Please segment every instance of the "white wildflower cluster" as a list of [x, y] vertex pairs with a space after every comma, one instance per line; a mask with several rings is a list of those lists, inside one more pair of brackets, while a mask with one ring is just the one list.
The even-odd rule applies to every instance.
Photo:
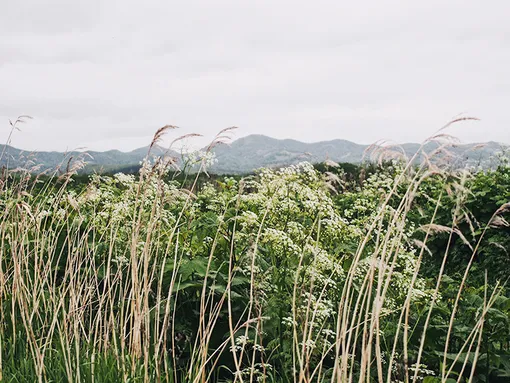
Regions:
[[206, 210], [214, 212], [218, 215], [223, 214], [228, 206], [232, 203], [232, 199], [236, 197], [238, 185], [236, 180], [229, 178], [225, 180], [225, 187], [229, 189], [218, 193], [218, 189], [210, 183], [206, 183], [203, 187], [194, 205], [198, 208], [204, 208]]
[[124, 266], [128, 264], [129, 263], [129, 259], [124, 255], [117, 255], [113, 260], [113, 262], [117, 264], [119, 266]]
[[432, 291], [426, 288], [426, 282], [421, 278], [417, 277], [412, 287], [411, 284], [412, 280], [416, 270], [416, 258], [414, 254], [403, 252], [397, 254], [395, 259], [387, 260], [386, 257], [383, 261], [379, 255], [373, 255], [361, 260], [355, 265], [354, 279], [358, 285], [362, 285], [364, 281], [368, 278], [372, 279], [374, 285], [381, 284], [383, 287], [388, 281], [391, 287], [384, 298], [383, 307], [383, 311], [399, 309], [399, 304], [403, 303], [409, 294], [412, 301], [421, 300], [425, 298], [429, 299], [432, 295]]
[[[118, 255], [124, 253], [131, 245], [131, 237], [134, 230], [139, 230], [142, 236], [149, 229], [149, 225], [142, 225], [137, 229], [134, 218], [139, 217], [145, 222], [158, 223], [158, 230], [169, 230], [174, 227], [177, 217], [189, 196], [177, 189], [174, 184], [165, 182], [156, 175], [148, 174], [140, 179], [135, 176], [118, 173], [113, 176], [105, 176], [93, 175], [85, 191], [77, 195], [72, 191], [66, 192], [53, 216], [61, 220], [74, 211], [81, 219], [86, 218], [90, 226], [98, 236], [97, 238], [108, 238], [114, 233], [114, 245]], [[112, 262], [119, 266], [127, 264], [127, 260], [122, 256], [114, 255]], [[144, 246], [140, 245], [136, 248], [140, 255], [145, 251]], [[105, 256], [101, 252], [96, 251], [96, 256]], [[108, 242], [107, 246], [112, 246], [112, 242]], [[189, 204], [189, 211], [193, 209]], [[149, 168], [148, 161], [145, 166]]]
[[264, 382], [271, 378], [269, 374], [273, 368], [271, 364], [267, 363], [256, 363], [252, 366], [247, 367], [240, 371], [236, 371], [233, 375], [245, 377], [243, 379], [250, 379], [250, 376], [254, 378], [256, 382]]
[[324, 325], [324, 322], [335, 314], [334, 305], [331, 301], [315, 296], [319, 294], [313, 294], [308, 292], [304, 292], [302, 298], [303, 296], [303, 301], [300, 307], [301, 313], [305, 313], [310, 308], [312, 313], [314, 317], [314, 321], [308, 321], [310, 327], [320, 327]]
[[383, 172], [378, 172], [368, 177], [364, 184], [363, 188], [358, 188], [355, 193], [349, 193], [354, 197], [352, 203], [344, 212], [345, 217], [351, 220], [361, 218], [365, 222], [370, 221], [371, 217], [380, 212], [380, 207], [382, 200], [392, 189], [395, 183], [395, 177], [389, 175]]
[[262, 243], [266, 244], [271, 246], [272, 251], [281, 254], [285, 252], [289, 252], [294, 256], [299, 257], [301, 250], [299, 246], [295, 244], [293, 240], [285, 231], [272, 228], [266, 228], [263, 233], [262, 238]]
[[247, 345], [250, 341], [250, 339], [245, 335], [240, 335], [235, 339], [236, 349], [239, 350], [240, 350]]
[[202, 170], [205, 170], [210, 167], [217, 163], [217, 159], [215, 153], [211, 151], [197, 150], [188, 152], [184, 158], [184, 163], [193, 168], [197, 167], [202, 166]]
[[113, 176], [115, 180], [116, 181], [122, 185], [128, 187], [132, 185], [135, 181], [135, 176], [131, 174], [117, 173]]
[[[408, 376], [412, 379], [417, 371], [416, 382], [423, 382], [426, 377], [434, 377], [438, 374], [433, 370], [429, 369], [427, 365], [423, 364], [418, 364], [414, 363], [407, 367], [407, 372]], [[397, 383], [404, 383], [405, 379], [404, 378], [406, 374], [405, 369], [406, 371], [405, 365], [401, 361], [403, 356], [397, 352], [393, 356], [392, 371], [393, 381]], [[385, 359], [390, 356], [383, 352], [383, 363], [386, 364], [389, 362]]]
[[291, 317], [284, 318], [283, 323], [287, 328], [289, 332], [293, 332], [294, 328], [298, 331], [306, 327], [308, 330], [306, 334], [301, 334], [304, 338], [301, 342], [301, 346], [305, 345], [311, 356], [316, 352], [318, 357], [324, 350], [328, 350], [332, 351], [335, 347], [331, 347], [336, 339], [336, 334], [333, 328], [333, 321], [330, 320], [336, 316], [335, 304], [329, 299], [319, 292], [309, 293], [311, 292], [302, 292], [300, 299], [301, 302], [294, 312], [295, 320]]
[[425, 280], [417, 277], [412, 288], [410, 290], [412, 277], [416, 273], [417, 263], [417, 259], [416, 254], [409, 252], [402, 252], [397, 255], [396, 264], [399, 267], [394, 267], [393, 274], [391, 280], [392, 292], [395, 297], [401, 300], [405, 298], [409, 294], [413, 301], [426, 299], [429, 300], [433, 296], [433, 291], [427, 288]]
[[160, 178], [169, 174], [171, 170], [179, 170], [176, 158], [172, 156], [166, 155], [154, 155], [151, 157], [145, 157], [140, 163], [140, 168], [139, 173], [142, 178]]
[[309, 279], [314, 281], [314, 284], [321, 287], [333, 288], [337, 287], [338, 281], [343, 281], [345, 278], [345, 272], [339, 261], [330, 255], [324, 250], [308, 245], [307, 249], [311, 254], [311, 260], [309, 266], [306, 267], [305, 272]]
[[243, 231], [249, 232], [253, 229], [254, 231], [260, 225], [259, 218], [257, 214], [251, 211], [244, 211], [238, 216], [238, 221]]
[[284, 317], [282, 320], [282, 324], [287, 327], [290, 328], [291, 328], [298, 325], [297, 321], [295, 321], [292, 317], [288, 316], [290, 317]]
[[305, 341], [304, 344], [306, 347], [306, 348], [310, 349], [314, 349], [316, 346], [316, 341], [312, 339], [309, 339]]
[[413, 377], [417, 370], [417, 372], [418, 372], [416, 381], [420, 382], [424, 380], [425, 377], [434, 376], [436, 375], [435, 371], [429, 369], [427, 365], [423, 364], [415, 364], [417, 363], [413, 364], [409, 367], [411, 377], [412, 375]]
[[499, 166], [506, 166], [510, 165], [510, 148], [506, 147], [508, 148], [503, 148], [503, 149], [494, 153], [494, 155], [496, 162]]
[[321, 234], [321, 239], [339, 242], [343, 236], [352, 234], [346, 219], [340, 216], [331, 197], [322, 187], [323, 182], [313, 166], [307, 163], [303, 163], [276, 171], [265, 169], [260, 173], [258, 181], [246, 182], [246, 187], [257, 191], [245, 194], [241, 198], [247, 206], [247, 210], [257, 211], [260, 215], [267, 211], [266, 221], [269, 227], [285, 231], [296, 241], [299, 236], [307, 235], [313, 227], [317, 217], [321, 217], [321, 224], [323, 228]]
[[254, 185], [258, 190], [258, 195], [248, 195], [249, 200], [256, 196], [255, 201], [260, 203], [264, 198], [260, 199], [261, 195], [266, 197], [265, 202], [272, 202], [274, 211], [283, 215], [301, 210], [311, 213], [319, 213], [322, 215], [330, 215], [334, 210], [334, 205], [331, 199], [325, 191], [321, 188], [323, 182], [311, 164], [305, 162], [276, 171], [265, 169], [259, 174], [260, 182]]
[[[272, 371], [273, 367], [270, 363], [264, 363], [258, 362], [260, 363], [255, 363], [244, 368], [240, 371], [236, 371], [234, 375], [241, 376], [247, 378], [254, 377], [256, 382], [260, 382], [264, 381], [269, 377], [268, 374]], [[241, 335], [235, 338], [235, 345], [231, 346], [230, 351], [234, 353], [249, 352], [255, 351], [255, 352], [263, 354], [265, 352], [265, 348], [261, 345], [253, 342], [250, 338], [245, 335]]]
[[375, 190], [380, 193], [387, 193], [392, 189], [395, 184], [395, 177], [390, 175], [385, 172], [377, 172], [368, 177], [365, 185], [365, 189], [370, 189]]
[[60, 208], [55, 212], [55, 215], [56, 219], [61, 220], [63, 220], [65, 217], [67, 213], [66, 209]]
[[[242, 233], [237, 238], [248, 238], [253, 241], [263, 221], [263, 226], [258, 244], [263, 247], [271, 259], [277, 259], [279, 264], [288, 265], [275, 273], [284, 272], [290, 280], [297, 278], [302, 279], [305, 285], [314, 285], [313, 294], [299, 298], [296, 324], [299, 328], [305, 319], [304, 308], [312, 301], [316, 317], [315, 322], [322, 325], [333, 317], [333, 303], [341, 293], [341, 283], [346, 277], [340, 261], [345, 254], [337, 249], [344, 242], [356, 242], [360, 237], [362, 231], [351, 225], [339, 212], [331, 196], [324, 187], [324, 181], [318, 172], [308, 162], [275, 171], [268, 169], [262, 170], [257, 178], [245, 181], [245, 189], [250, 190], [241, 196], [243, 214], [238, 217]], [[273, 272], [257, 273], [255, 280], [260, 296], [266, 296], [277, 292]], [[321, 343], [328, 334], [322, 332], [328, 326], [315, 330], [315, 341]], [[293, 319], [289, 317], [283, 321], [291, 327]], [[268, 264], [268, 258], [256, 265]], [[301, 266], [297, 264], [303, 259]]]

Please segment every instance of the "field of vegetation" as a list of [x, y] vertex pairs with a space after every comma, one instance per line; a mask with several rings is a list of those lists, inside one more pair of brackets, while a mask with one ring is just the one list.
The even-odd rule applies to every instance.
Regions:
[[[138, 173], [77, 177], [75, 166], [53, 174], [36, 175], [33, 169], [3, 169], [0, 179], [0, 381], [5, 382], [419, 382], [510, 382], [510, 294], [507, 284], [510, 273], [510, 168], [504, 157], [494, 169], [450, 169], [447, 159], [448, 143], [419, 160], [403, 159], [386, 149], [379, 157], [394, 159], [356, 166], [328, 162], [314, 166], [306, 163], [275, 170], [263, 169], [245, 177], [207, 177], [208, 153], [179, 166], [170, 158], [147, 156]], [[213, 148], [228, 132], [221, 133], [209, 148]], [[155, 145], [166, 129], [159, 130], [153, 141]], [[193, 164], [197, 174], [185, 171]], [[432, 139], [448, 141], [444, 134]]]

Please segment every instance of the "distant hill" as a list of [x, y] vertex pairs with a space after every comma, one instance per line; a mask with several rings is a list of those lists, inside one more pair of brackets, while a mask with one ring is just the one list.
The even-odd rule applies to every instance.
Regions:
[[[360, 163], [364, 160], [370, 160], [370, 149], [367, 153], [370, 146], [357, 144], [350, 141], [340, 139], [313, 143], [306, 143], [290, 139], [281, 140], [261, 135], [251, 135], [239, 139], [228, 145], [218, 146], [215, 151], [218, 162], [210, 171], [218, 173], [245, 173], [261, 167], [279, 167], [298, 163], [305, 160], [315, 164], [329, 159], [337, 162]], [[453, 155], [457, 166], [470, 165], [479, 165], [487, 167], [496, 153], [509, 147], [495, 142], [489, 142], [484, 144], [473, 144], [459, 145], [449, 148]], [[420, 148], [421, 144], [407, 143], [394, 148], [395, 151], [403, 151], [409, 157], [415, 154]], [[424, 148], [425, 153], [432, 153], [439, 145], [434, 143], [429, 143]]]
[[278, 167], [293, 164], [304, 161], [308, 161], [314, 163], [324, 161], [328, 155], [331, 160], [342, 162], [360, 163], [365, 146], [341, 139], [314, 143], [306, 143], [290, 139], [280, 140], [261, 135], [251, 135], [239, 139], [228, 145], [221, 145], [214, 149], [218, 161], [212, 170], [223, 173], [229, 173], [248, 172], [261, 167]]
[[[213, 173], [224, 174], [230, 174], [248, 173], [262, 167], [268, 167], [275, 168], [307, 161], [314, 163], [322, 162], [328, 159], [338, 162], [359, 163], [371, 157], [367, 153], [368, 145], [361, 145], [345, 140], [338, 139], [313, 143], [306, 143], [290, 139], [276, 139], [261, 135], [251, 135], [234, 140], [230, 145], [219, 145], [213, 149], [218, 162], [209, 170]], [[92, 151], [84, 152], [26, 152], [7, 145], [3, 158], [0, 161], [0, 166], [7, 166], [12, 169], [18, 167], [30, 168], [34, 165], [39, 165], [44, 169], [53, 169], [59, 166], [65, 168], [70, 158], [83, 158], [88, 163], [85, 172], [117, 171], [138, 169], [140, 161], [148, 154], [148, 147], [144, 147], [128, 152], [113, 150], [102, 152]], [[467, 164], [487, 167], [496, 153], [508, 148], [508, 146], [494, 142], [489, 142], [484, 144], [473, 144], [459, 145], [449, 148], [454, 156], [457, 165], [462, 166]], [[407, 156], [411, 156], [419, 150], [420, 144], [408, 143], [400, 146], [394, 150], [403, 150]], [[439, 145], [431, 143], [426, 146], [424, 152], [431, 153]], [[158, 155], [165, 153], [164, 149], [160, 147], [154, 147], [152, 153]], [[4, 146], [0, 144], [0, 153], [4, 150]], [[179, 157], [176, 152], [168, 154]]]
[[[138, 167], [140, 162], [146, 157], [149, 151], [149, 147], [142, 147], [129, 152], [122, 152], [118, 150], [111, 150], [102, 152], [96, 151], [87, 151], [83, 152], [79, 151], [62, 152], [50, 151], [52, 152], [37, 151], [31, 152], [18, 149], [11, 146], [0, 145], [0, 156], [3, 151], [4, 155], [0, 160], [0, 166], [7, 166], [11, 169], [18, 168], [22, 168], [29, 169], [35, 166], [42, 170], [61, 168], [65, 170], [68, 165], [72, 166], [75, 161], [82, 160], [86, 162], [85, 172], [103, 172], [116, 171], [120, 169], [127, 168]], [[163, 148], [157, 146], [152, 148], [151, 154], [158, 155], [167, 153]], [[174, 155], [177, 153], [172, 152], [168, 155]]]

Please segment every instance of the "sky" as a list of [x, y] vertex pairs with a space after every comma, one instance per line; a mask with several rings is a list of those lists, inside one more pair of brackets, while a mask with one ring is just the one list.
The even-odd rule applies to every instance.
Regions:
[[173, 1], [85, 0], [3, 0], [0, 7], [0, 142], [4, 143], [9, 133], [9, 121], [22, 114], [34, 117], [13, 134], [12, 145], [27, 150], [115, 149], [128, 150], [147, 145], [158, 128], [167, 124], [179, 126], [166, 140], [192, 132], [204, 135], [188, 145], [200, 145], [210, 140], [223, 128], [237, 125], [236, 138], [253, 133], [312, 142], [339, 138], [365, 144], [383, 140], [398, 142], [421, 142], [456, 116], [475, 116], [481, 121], [456, 124], [446, 131], [464, 142], [496, 141], [510, 143], [510, 51], [510, 0], [477, 1], [341, 0], [288, 1], [200, 0]]

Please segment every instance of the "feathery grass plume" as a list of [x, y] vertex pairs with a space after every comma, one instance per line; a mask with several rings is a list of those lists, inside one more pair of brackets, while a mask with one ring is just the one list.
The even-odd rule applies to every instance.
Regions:
[[190, 133], [178, 137], [171, 142], [169, 148], [172, 148], [174, 144], [180, 141], [190, 138], [198, 137], [202, 137], [202, 135], [197, 133]]
[[[57, 178], [60, 180], [66, 180], [66, 182], [70, 181], [71, 177], [76, 174], [87, 166], [86, 158], [92, 158], [92, 156], [86, 152], [84, 152], [79, 154], [76, 158], [71, 155], [66, 162], [65, 157], [61, 164], [57, 166], [57, 170], [61, 175]], [[61, 170], [64, 162], [65, 160], [65, 172]]]
[[362, 163], [365, 158], [373, 159], [376, 154], [387, 141], [385, 140], [379, 140], [371, 144], [366, 148], [364, 149], [362, 157]]
[[173, 125], [165, 125], [157, 130], [153, 137], [153, 138], [150, 144], [148, 154], [149, 154], [153, 147], [159, 143], [164, 135], [170, 130], [178, 129], [178, 127]]
[[11, 127], [11, 129], [8, 136], [4, 146], [0, 155], [0, 161], [2, 161], [6, 152], [7, 146], [11, 144], [12, 135], [15, 130], [20, 131], [19, 124], [27, 123], [25, 122], [28, 120], [34, 119], [30, 116], [28, 115], [20, 115], [14, 122], [10, 120], [9, 119], [9, 123]]
[[470, 121], [480, 121], [480, 119], [476, 117], [468, 116], [464, 116], [466, 117], [458, 117], [453, 119], [441, 127], [436, 133], [436, 134], [448, 128], [453, 125], [461, 122]]
[[209, 152], [216, 146], [220, 144], [227, 144], [231, 141], [233, 132], [239, 128], [234, 126], [233, 126], [231, 127], [225, 128], [221, 130], [216, 135], [209, 145], [207, 147], [206, 151]]
[[494, 228], [503, 227], [509, 227], [510, 225], [508, 221], [507, 221], [502, 217], [498, 215], [491, 220], [490, 226]]
[[508, 212], [510, 211], [510, 202], [507, 202], [500, 206], [496, 212], [495, 211], [495, 215], [497, 215]]
[[329, 167], [338, 168], [340, 165], [336, 162], [332, 160], [331, 160], [328, 156], [324, 162], [325, 166]]
[[18, 130], [21, 130], [16, 126], [19, 124], [26, 123], [26, 120], [31, 120], [34, 118], [28, 115], [21, 115], [17, 117], [17, 118], [13, 123], [10, 119], [9, 122], [12, 128], [13, 127]]
[[332, 173], [333, 172], [326, 171], [324, 174], [324, 179], [326, 187], [334, 193], [337, 194], [338, 192], [337, 187], [341, 187], [339, 188], [345, 189], [342, 179], [336, 174]]
[[460, 143], [460, 140], [455, 136], [445, 133], [437, 133], [427, 139], [427, 142], [436, 142], [451, 145]]

